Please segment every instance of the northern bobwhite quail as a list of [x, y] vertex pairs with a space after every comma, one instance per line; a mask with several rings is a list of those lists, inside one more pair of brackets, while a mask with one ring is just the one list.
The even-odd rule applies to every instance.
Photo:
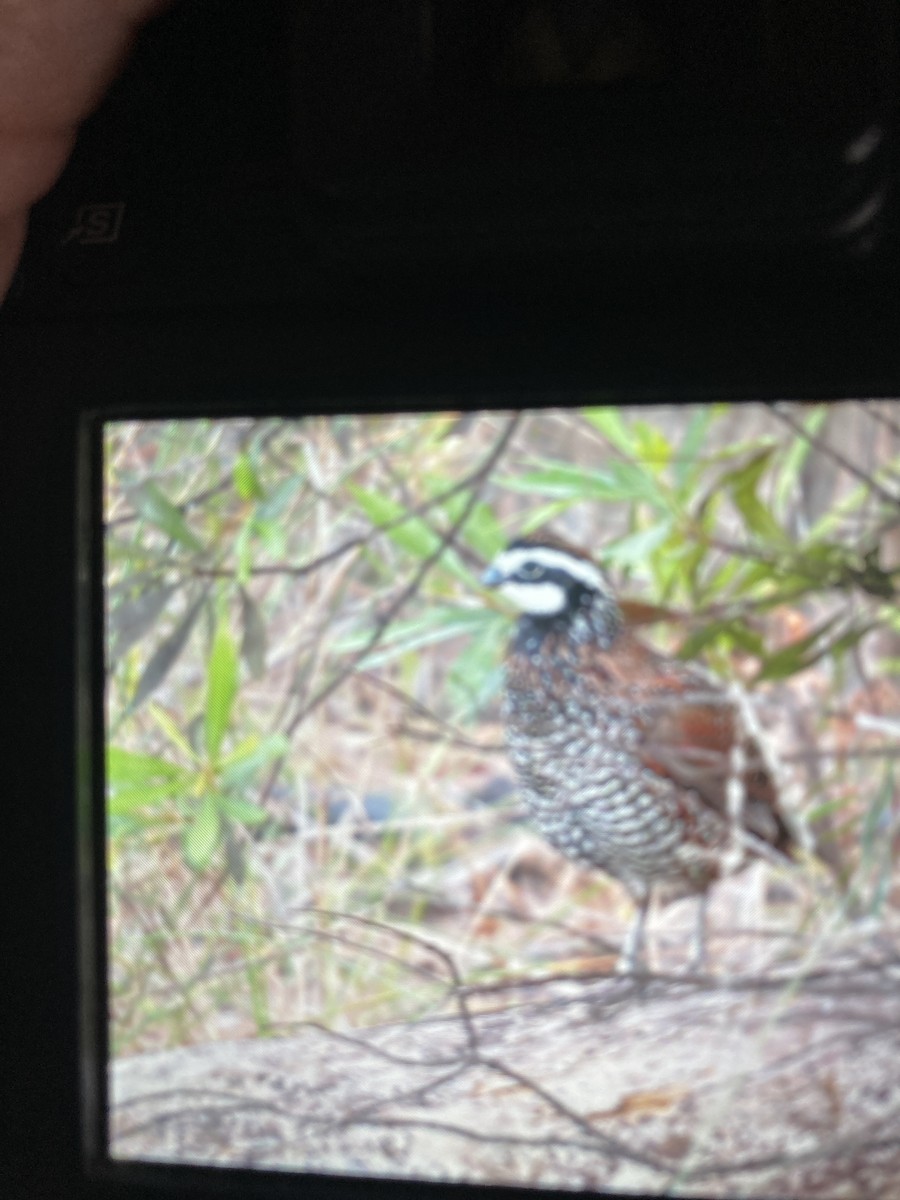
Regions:
[[743, 724], [725, 687], [700, 668], [656, 653], [628, 631], [607, 577], [590, 559], [556, 539], [516, 539], [495, 560], [482, 578], [522, 610], [508, 654], [505, 711], [508, 746], [526, 802], [541, 833], [567, 857], [602, 870], [624, 883], [638, 905], [635, 922], [623, 949], [618, 968], [632, 969], [641, 956], [646, 913], [654, 884], [701, 897], [695, 959], [704, 959], [705, 892], [721, 873], [728, 850], [789, 853], [796, 844], [753, 740], [741, 736], [741, 763], [732, 751]]

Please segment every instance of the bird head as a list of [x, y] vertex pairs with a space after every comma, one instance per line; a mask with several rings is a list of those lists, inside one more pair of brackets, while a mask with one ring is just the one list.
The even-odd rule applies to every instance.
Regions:
[[600, 600], [615, 605], [611, 585], [602, 570], [586, 556], [561, 542], [548, 539], [523, 538], [515, 540], [497, 556], [482, 577], [482, 584], [495, 588], [528, 617], [550, 619], [578, 612]]

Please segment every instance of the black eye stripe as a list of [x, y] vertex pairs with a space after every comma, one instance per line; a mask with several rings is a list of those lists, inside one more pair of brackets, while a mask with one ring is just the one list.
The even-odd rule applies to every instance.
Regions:
[[552, 583], [567, 590], [572, 589], [583, 589], [583, 584], [564, 569], [547, 566], [537, 561], [528, 561], [520, 565], [512, 578], [520, 583]]

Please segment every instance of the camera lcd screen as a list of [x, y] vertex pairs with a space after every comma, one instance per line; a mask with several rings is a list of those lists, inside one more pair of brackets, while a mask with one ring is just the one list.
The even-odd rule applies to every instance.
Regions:
[[884, 1194], [900, 1163], [894, 875], [900, 648], [900, 421], [889, 403], [610, 406], [586, 396], [528, 408], [426, 411], [412, 398], [376, 414], [105, 421], [99, 428], [102, 479], [96, 479], [102, 567], [94, 697], [105, 762], [94, 764], [95, 799], [104, 812], [102, 969], [106, 978], [98, 1070], [110, 1168], [167, 1164], [645, 1194], [737, 1196]]

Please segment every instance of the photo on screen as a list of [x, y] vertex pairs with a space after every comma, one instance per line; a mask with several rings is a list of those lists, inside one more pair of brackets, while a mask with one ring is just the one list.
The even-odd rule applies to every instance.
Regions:
[[158, 1163], [606, 1192], [718, 1197], [884, 1195], [900, 1164], [896, 847], [900, 716], [900, 414], [887, 402], [618, 406], [586, 396], [479, 409], [400, 398], [388, 411], [284, 417], [105, 421], [101, 426], [104, 677], [94, 680], [104, 731], [108, 1151], [113, 1164]]

